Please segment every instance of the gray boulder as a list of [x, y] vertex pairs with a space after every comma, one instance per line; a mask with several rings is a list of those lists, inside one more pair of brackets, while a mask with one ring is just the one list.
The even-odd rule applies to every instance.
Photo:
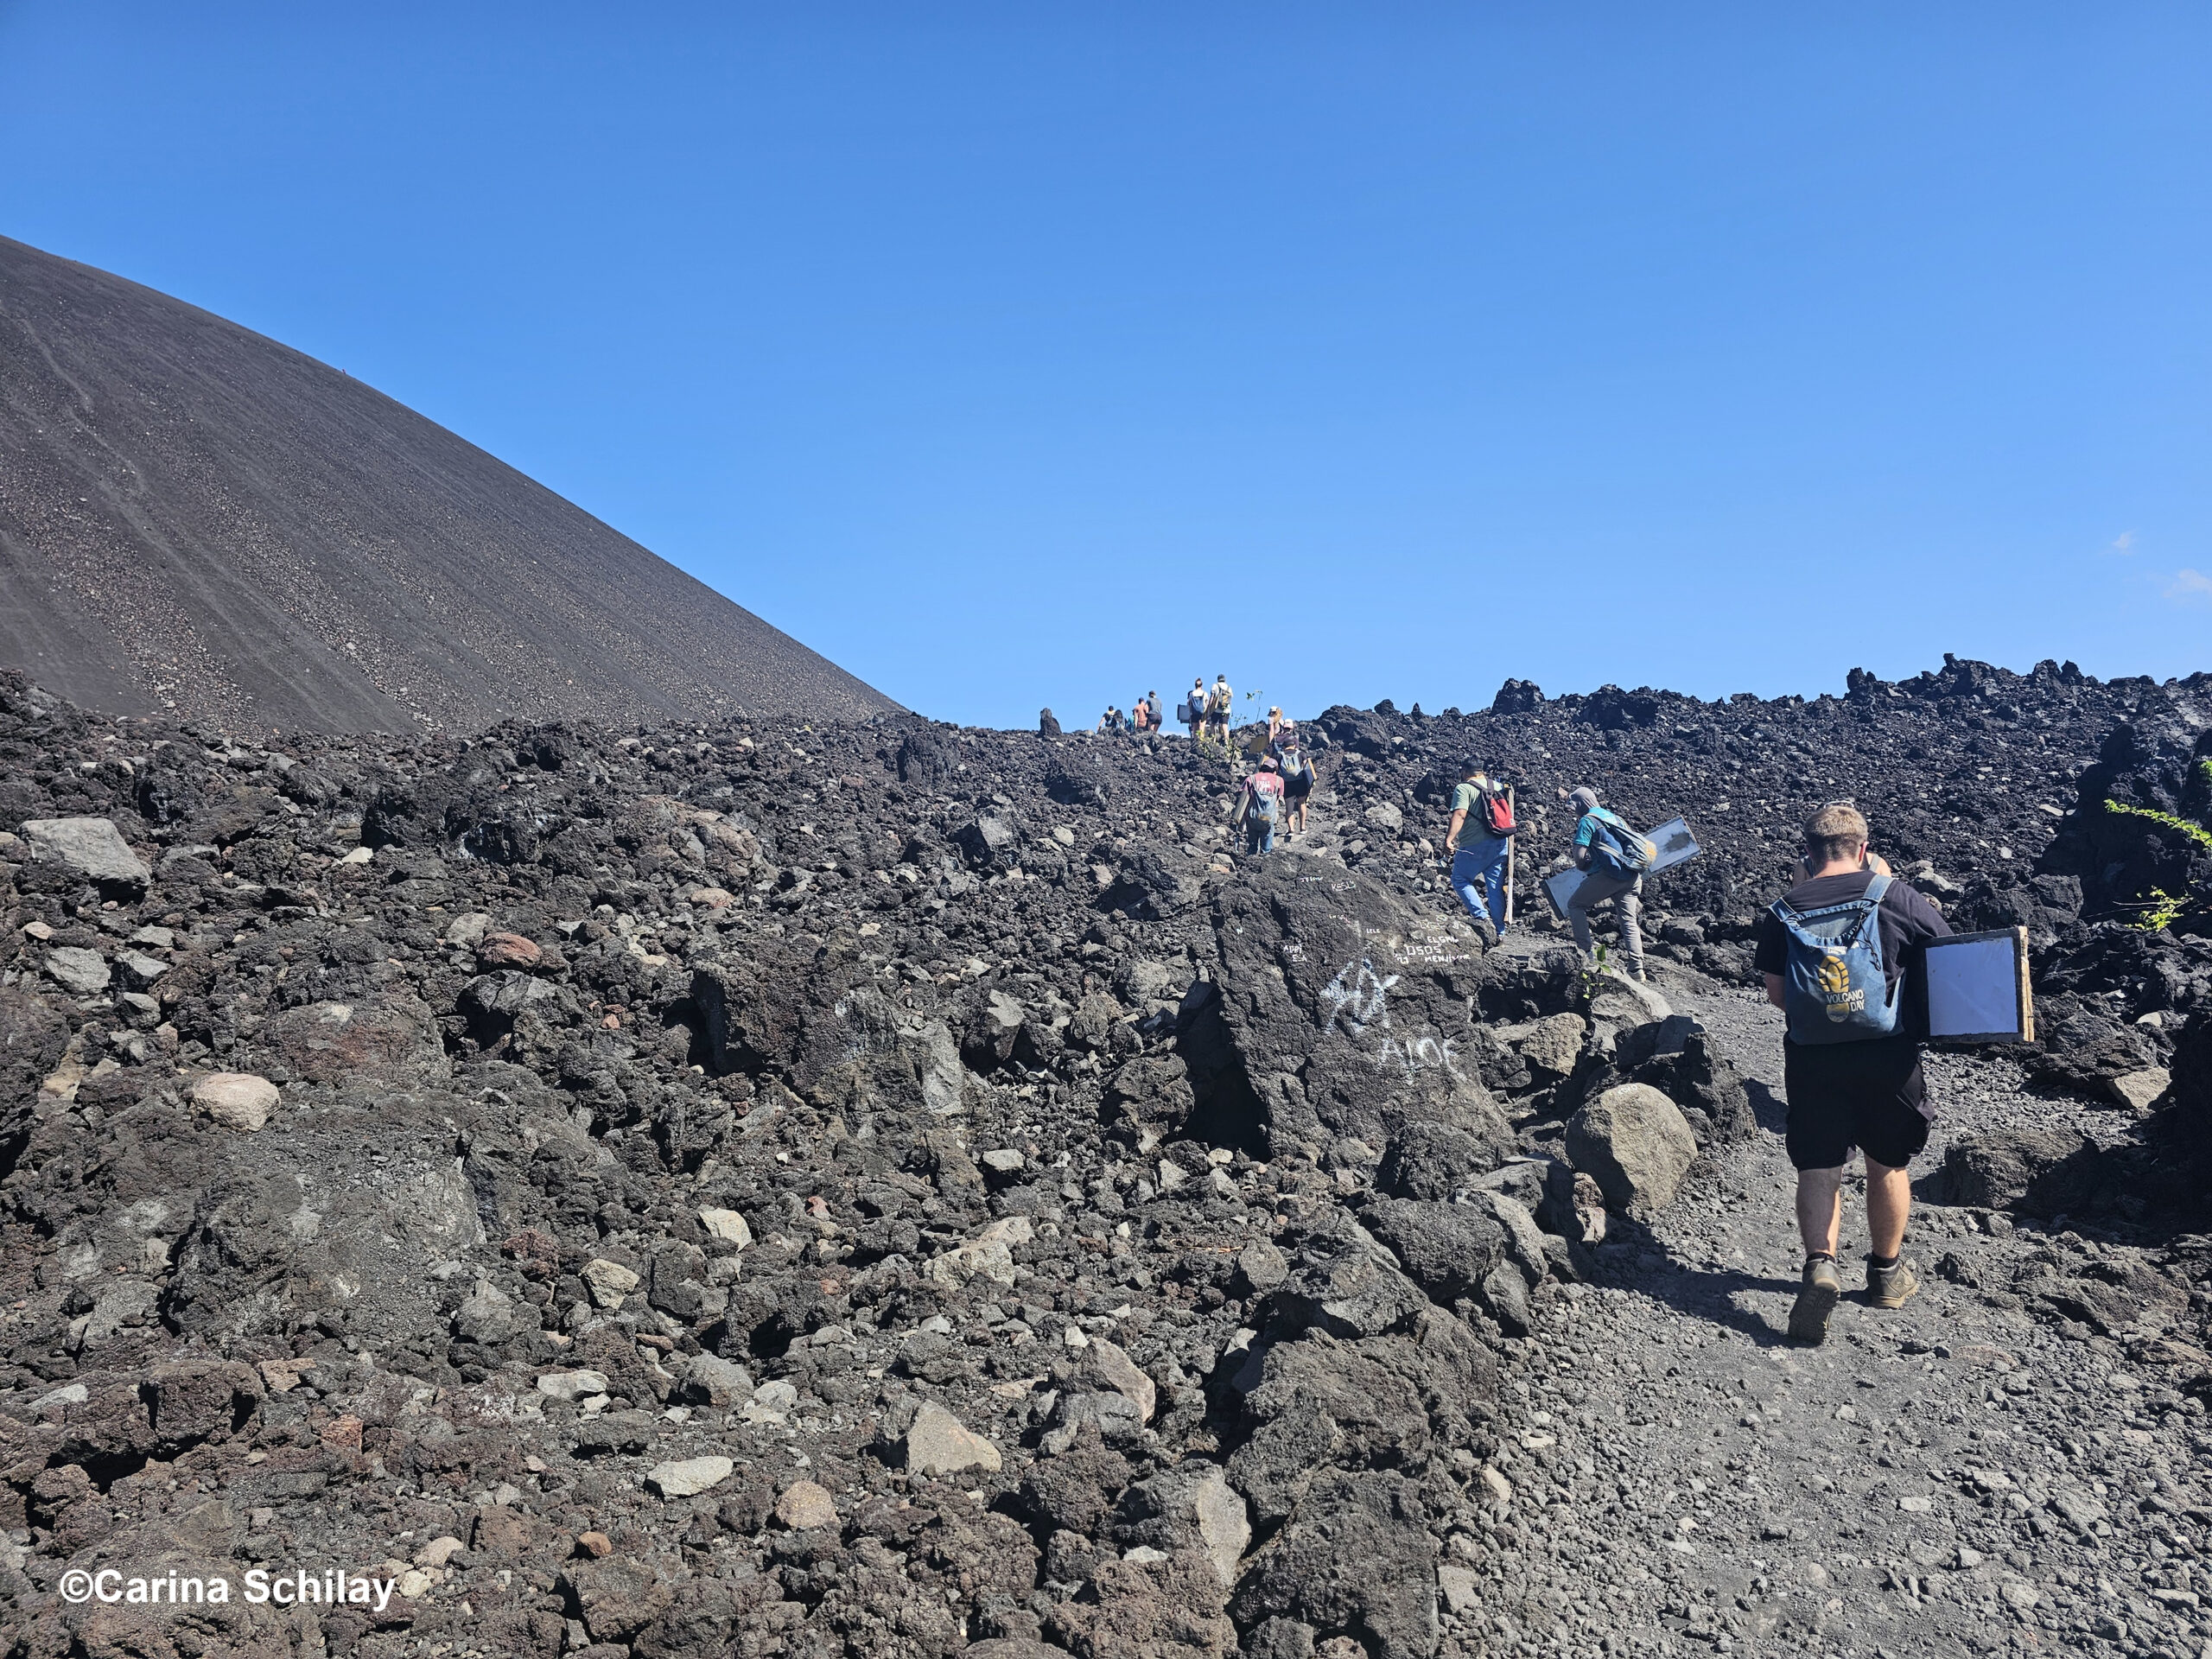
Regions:
[[1519, 1054], [1534, 1072], [1563, 1078], [1574, 1070], [1587, 1025], [1580, 1015], [1569, 1012], [1548, 1016], [1537, 1021], [1533, 1030], [1518, 1045]]
[[44, 963], [48, 976], [66, 990], [80, 996], [94, 995], [108, 988], [112, 976], [109, 966], [98, 951], [85, 947], [62, 946], [48, 950]]
[[1230, 1488], [1220, 1466], [1192, 1459], [1126, 1489], [1121, 1497], [1116, 1537], [1126, 1546], [1148, 1547], [1169, 1554], [1196, 1550], [1205, 1554], [1224, 1586], [1234, 1584], [1243, 1552], [1253, 1535], [1244, 1499]]
[[1279, 1287], [1287, 1276], [1289, 1269], [1286, 1257], [1270, 1241], [1258, 1238], [1237, 1255], [1236, 1262], [1241, 1287], [1246, 1294], [1263, 1295]]
[[968, 1428], [957, 1416], [933, 1402], [923, 1403], [903, 1438], [904, 1460], [909, 1472], [922, 1478], [950, 1476], [974, 1468], [995, 1472], [1001, 1467], [1001, 1455], [988, 1440]]
[[[1622, 1035], [1618, 1064], [1633, 1073], [1628, 1080], [1651, 1084], [1679, 1104], [1702, 1149], [1715, 1144], [1726, 1145], [1754, 1137], [1760, 1129], [1744, 1077], [1725, 1057], [1713, 1049], [1703, 1030], [1689, 1030], [1672, 1050], [1664, 1046], [1673, 1028], [1684, 1022], [1682, 1015]], [[1636, 1052], [1655, 1039], [1646, 1058], [1638, 1058]]]
[[280, 1100], [280, 1091], [272, 1081], [253, 1073], [215, 1072], [197, 1081], [191, 1094], [194, 1105], [217, 1122], [249, 1133], [259, 1130], [268, 1123]]
[[737, 1406], [750, 1397], [756, 1385], [746, 1367], [710, 1354], [702, 1353], [692, 1357], [683, 1375], [683, 1396], [690, 1402], [721, 1408]]
[[1206, 860], [1192, 856], [1179, 848], [1141, 842], [1124, 849], [1110, 876], [1109, 885], [1098, 901], [1101, 910], [1123, 912], [1144, 920], [1166, 919], [1198, 903], [1203, 896]]
[[1344, 1219], [1328, 1228], [1317, 1228], [1300, 1238], [1285, 1281], [1267, 1300], [1265, 1315], [1270, 1330], [1287, 1334], [1314, 1328], [1353, 1339], [1407, 1330], [1430, 1306], [1426, 1294], [1400, 1270], [1392, 1254], [1357, 1224]]
[[1568, 1121], [1566, 1141], [1568, 1156], [1577, 1168], [1592, 1175], [1611, 1203], [1641, 1218], [1655, 1213], [1672, 1203], [1698, 1153], [1697, 1141], [1685, 1116], [1670, 1098], [1646, 1084], [1625, 1084], [1609, 1090], [1579, 1109]]
[[1500, 1264], [1487, 1275], [1479, 1287], [1478, 1300], [1507, 1337], [1526, 1337], [1532, 1325], [1528, 1281], [1522, 1273], [1511, 1264]]
[[19, 989], [0, 988], [0, 1134], [11, 1137], [28, 1132], [27, 1126], [41, 1081], [60, 1064], [68, 1046], [69, 1029], [61, 1015]]
[[1259, 1381], [1245, 1397], [1244, 1408], [1255, 1427], [1228, 1461], [1228, 1480], [1249, 1500], [1255, 1516], [1266, 1526], [1281, 1522], [1293, 1513], [1316, 1477], [1338, 1462], [1419, 1468], [1425, 1465], [1433, 1448], [1433, 1429], [1419, 1389], [1387, 1360], [1389, 1353], [1315, 1332], [1298, 1340], [1274, 1344], [1259, 1357]]
[[1121, 1132], [1134, 1138], [1140, 1151], [1147, 1151], [1182, 1133], [1193, 1109], [1194, 1096], [1185, 1061], [1173, 1054], [1139, 1056], [1124, 1064], [1109, 1077], [1102, 1111], [1105, 1120]]
[[1128, 1445], [1142, 1440], [1145, 1419], [1138, 1405], [1117, 1390], [1064, 1392], [1056, 1403], [1051, 1426], [1040, 1439], [1039, 1446], [1047, 1457], [1059, 1457], [1075, 1445], [1087, 1427], [1095, 1430], [1101, 1440], [1109, 1445]]
[[1013, 1059], [1027, 1014], [1021, 1002], [1001, 988], [989, 988], [966, 1022], [962, 1046], [964, 1058], [976, 1070], [988, 1071]]
[[1670, 1019], [1675, 1012], [1664, 996], [1648, 984], [1611, 971], [1600, 976], [1589, 1000], [1590, 1019], [1627, 1029]]
[[729, 1477], [735, 1466], [731, 1459], [716, 1455], [662, 1462], [650, 1470], [645, 1477], [648, 1484], [665, 1499], [689, 1497], [709, 1491]]
[[1529, 1206], [1501, 1189], [1485, 1186], [1471, 1192], [1469, 1198], [1497, 1224], [1503, 1240], [1504, 1257], [1531, 1287], [1541, 1283], [1550, 1274], [1545, 1236]]
[[454, 1320], [454, 1333], [461, 1339], [489, 1346], [503, 1343], [516, 1334], [521, 1325], [514, 1300], [487, 1281], [480, 1281], [460, 1306]]
[[92, 817], [27, 820], [19, 832], [35, 859], [60, 863], [88, 880], [103, 884], [142, 887], [150, 880], [150, 869], [132, 852], [111, 819]]

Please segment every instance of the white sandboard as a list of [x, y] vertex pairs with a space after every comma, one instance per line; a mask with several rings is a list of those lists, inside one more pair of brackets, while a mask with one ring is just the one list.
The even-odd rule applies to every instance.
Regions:
[[1695, 857], [1701, 850], [1684, 818], [1677, 817], [1650, 830], [1646, 836], [1657, 847], [1657, 854], [1649, 874], [1657, 874]]
[[1586, 872], [1570, 868], [1543, 878], [1540, 883], [1557, 915], [1562, 919], [1566, 919], [1567, 902], [1584, 880]]
[[1925, 949], [1930, 1034], [1935, 1039], [1958, 1042], [2032, 1042], [2035, 1039], [2025, 927], [1955, 936], [1931, 941]]

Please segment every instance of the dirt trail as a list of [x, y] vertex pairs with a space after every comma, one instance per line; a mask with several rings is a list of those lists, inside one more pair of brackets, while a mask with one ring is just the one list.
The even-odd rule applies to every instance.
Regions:
[[[1750, 990], [1695, 988], [1662, 963], [1654, 976], [1677, 1008], [1698, 1017], [1747, 1077], [1767, 1135], [1726, 1150], [1647, 1230], [1614, 1222], [1592, 1285], [1566, 1287], [1562, 1303], [1516, 1351], [1503, 1440], [1512, 1518], [1491, 1525], [1483, 1544], [1522, 1605], [1491, 1605], [1498, 1651], [1901, 1654], [2047, 1651], [2056, 1643], [2138, 1654], [2212, 1654], [2187, 1520], [2208, 1449], [2202, 1414], [2131, 1363], [2158, 1328], [2145, 1325], [2120, 1341], [2037, 1323], [2003, 1292], [1985, 1297], [1945, 1275], [1999, 1286], [2044, 1262], [2085, 1255], [2121, 1266], [2144, 1252], [1931, 1205], [1916, 1205], [1908, 1245], [1924, 1292], [1897, 1313], [1863, 1303], [1863, 1185], [1848, 1192], [1842, 1247], [1848, 1294], [1821, 1349], [1795, 1348], [1783, 1335], [1800, 1261], [1782, 1126], [1780, 1016]], [[1999, 1067], [1970, 1057], [1935, 1055], [1929, 1065], [1940, 1120], [1920, 1172], [1938, 1163], [1948, 1137], [2047, 1121], [2056, 1103], [2026, 1097]], [[1531, 953], [1551, 941], [1523, 933], [1505, 948]]]

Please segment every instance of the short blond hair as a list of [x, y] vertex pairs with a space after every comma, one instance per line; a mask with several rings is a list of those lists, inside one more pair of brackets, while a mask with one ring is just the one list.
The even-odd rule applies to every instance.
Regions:
[[1856, 806], [1845, 802], [1823, 805], [1804, 824], [1802, 831], [1808, 859], [1815, 867], [1855, 857], [1869, 841], [1867, 820]]

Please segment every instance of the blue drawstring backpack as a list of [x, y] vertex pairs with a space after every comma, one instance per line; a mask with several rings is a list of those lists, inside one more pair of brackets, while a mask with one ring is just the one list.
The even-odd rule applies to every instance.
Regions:
[[1788, 956], [1784, 982], [1784, 1010], [1789, 1037], [1800, 1045], [1822, 1045], [1883, 1038], [1897, 1032], [1902, 976], [1895, 989], [1889, 985], [1877, 912], [1892, 878], [1876, 873], [1861, 898], [1799, 912], [1780, 899], [1770, 907], [1786, 931]]

